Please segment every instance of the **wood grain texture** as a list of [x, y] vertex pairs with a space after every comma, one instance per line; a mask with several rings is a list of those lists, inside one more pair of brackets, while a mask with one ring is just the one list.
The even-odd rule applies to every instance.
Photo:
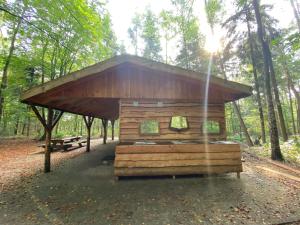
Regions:
[[235, 152], [240, 152], [240, 146], [237, 144], [210, 144], [206, 145], [202, 144], [179, 144], [161, 145], [157, 144], [159, 145], [142, 145], [142, 147], [139, 145], [117, 145], [116, 148], [116, 155], [121, 154], [137, 154], [158, 153], [203, 153], [207, 152], [212, 153]]
[[154, 154], [150, 153], [146, 154], [117, 154], [115, 160], [118, 161], [150, 161], [171, 160], [192, 160], [213, 159], [238, 159], [242, 158], [240, 152], [230, 152], [226, 153], [160, 153]]
[[213, 166], [209, 167], [205, 166], [200, 166], [180, 167], [176, 167], [154, 168], [115, 168], [114, 172], [115, 176], [148, 176], [169, 175], [184, 175], [205, 174], [216, 174], [234, 172], [243, 172], [242, 167], [243, 166], [240, 165], [236, 166]]
[[[204, 118], [204, 108], [202, 103], [192, 102], [173, 101], [167, 100], [163, 101], [157, 100], [143, 100], [121, 99], [120, 102], [120, 141], [149, 140], [204, 140], [204, 135], [202, 131], [202, 126]], [[208, 119], [211, 120], [218, 121], [220, 125], [221, 131], [219, 134], [208, 134], [208, 140], [226, 140], [225, 119], [225, 115], [224, 104], [210, 104], [208, 107]], [[152, 119], [159, 122], [160, 132], [160, 136], [140, 135], [140, 127], [141, 121]], [[188, 130], [179, 132], [169, 129], [169, 124], [172, 117], [177, 115], [182, 116], [186, 116], [188, 121], [189, 126]], [[137, 101], [138, 105], [132, 103]]]
[[159, 145], [120, 145], [116, 146], [115, 169], [115, 176], [128, 176], [151, 175], [167, 175], [190, 174], [217, 173], [238, 172], [242, 172], [242, 167], [240, 146], [237, 144], [210, 144], [206, 145], [202, 144], [163, 144]]

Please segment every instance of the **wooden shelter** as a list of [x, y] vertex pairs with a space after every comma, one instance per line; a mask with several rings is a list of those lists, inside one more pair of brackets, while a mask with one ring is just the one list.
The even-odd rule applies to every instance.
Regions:
[[[207, 173], [242, 172], [240, 148], [238, 144], [222, 142], [226, 140], [225, 103], [243, 98], [251, 95], [251, 87], [212, 76], [209, 83], [207, 111], [204, 105], [206, 75], [196, 72], [130, 55], [120, 55], [33, 88], [25, 92], [21, 97], [21, 101], [31, 105], [51, 137], [51, 130], [61, 115], [53, 116], [48, 114], [48, 121], [42, 118], [35, 106], [40, 106], [65, 112], [75, 113], [84, 116], [88, 129], [91, 125], [93, 118], [101, 118], [105, 121], [119, 119], [120, 134], [119, 143], [116, 148], [115, 171], [115, 176], [160, 175], [199, 174]], [[50, 153], [44, 158], [50, 158]], [[49, 143], [45, 144], [50, 147]]]

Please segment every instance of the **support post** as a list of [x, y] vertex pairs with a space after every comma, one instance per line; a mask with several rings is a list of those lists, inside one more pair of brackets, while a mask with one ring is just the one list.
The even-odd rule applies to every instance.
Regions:
[[115, 120], [111, 120], [112, 132], [112, 137], [111, 137], [113, 141], [114, 139], [114, 130]]
[[94, 117], [89, 116], [85, 117], [87, 116], [83, 116], [83, 118], [87, 128], [87, 139], [86, 152], [89, 152], [90, 150], [90, 143], [91, 131], [91, 127], [94, 120]]
[[40, 113], [36, 107], [32, 105], [31, 107], [37, 117], [43, 126], [45, 130], [46, 134], [45, 145], [45, 155], [44, 168], [44, 172], [47, 173], [51, 171], [51, 153], [52, 149], [51, 142], [52, 131], [55, 126], [63, 114], [63, 111], [61, 111], [57, 114], [55, 114], [53, 113], [53, 109], [49, 107], [48, 110], [47, 122], [46, 120]]
[[107, 142], [107, 129], [108, 119], [104, 119], [103, 117], [102, 121], [103, 131], [104, 131], [103, 138], [103, 144], [106, 144]]

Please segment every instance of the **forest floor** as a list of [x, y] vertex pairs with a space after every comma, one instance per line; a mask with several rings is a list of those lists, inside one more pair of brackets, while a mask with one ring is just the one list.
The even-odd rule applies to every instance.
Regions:
[[[42, 154], [33, 154], [39, 150], [34, 141], [26, 141], [21, 144], [17, 141], [7, 144], [1, 143], [0, 148], [1, 172], [0, 180], [3, 185], [0, 195], [0, 224], [113, 224], [149, 225], [156, 224], [162, 225], [173, 224], [256, 224], [300, 224], [300, 182], [296, 179], [300, 179], [297, 168], [290, 169], [278, 166], [246, 152], [242, 153], [245, 160], [243, 164], [244, 171], [240, 179], [236, 179], [236, 174], [230, 174], [214, 176], [185, 176], [179, 177], [174, 180], [169, 177], [125, 178], [115, 182], [113, 175], [114, 142], [107, 145], [100, 145], [98, 140], [92, 142], [92, 152], [85, 154], [83, 148], [65, 153], [53, 153], [52, 158], [56, 165], [51, 173], [45, 174], [41, 173], [43, 158]], [[10, 157], [16, 155], [15, 159]]]

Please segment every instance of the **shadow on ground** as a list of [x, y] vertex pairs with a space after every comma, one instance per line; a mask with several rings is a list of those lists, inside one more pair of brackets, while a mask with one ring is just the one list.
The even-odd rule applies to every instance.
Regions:
[[174, 180], [169, 177], [129, 178], [123, 178], [119, 181], [114, 180], [113, 174], [114, 142], [105, 146], [101, 145], [93, 146], [94, 150], [67, 161], [48, 174], [41, 174], [26, 182], [19, 188], [1, 193], [0, 208], [0, 224], [127, 224], [159, 224], [246, 224], [278, 224], [282, 222], [300, 220], [300, 198], [299, 189], [290, 189], [283, 184], [261, 174], [254, 170], [251, 161], [246, 163], [244, 167], [246, 171], [241, 174], [241, 179], [237, 179], [235, 174], [231, 174], [215, 176], [181, 176]]

